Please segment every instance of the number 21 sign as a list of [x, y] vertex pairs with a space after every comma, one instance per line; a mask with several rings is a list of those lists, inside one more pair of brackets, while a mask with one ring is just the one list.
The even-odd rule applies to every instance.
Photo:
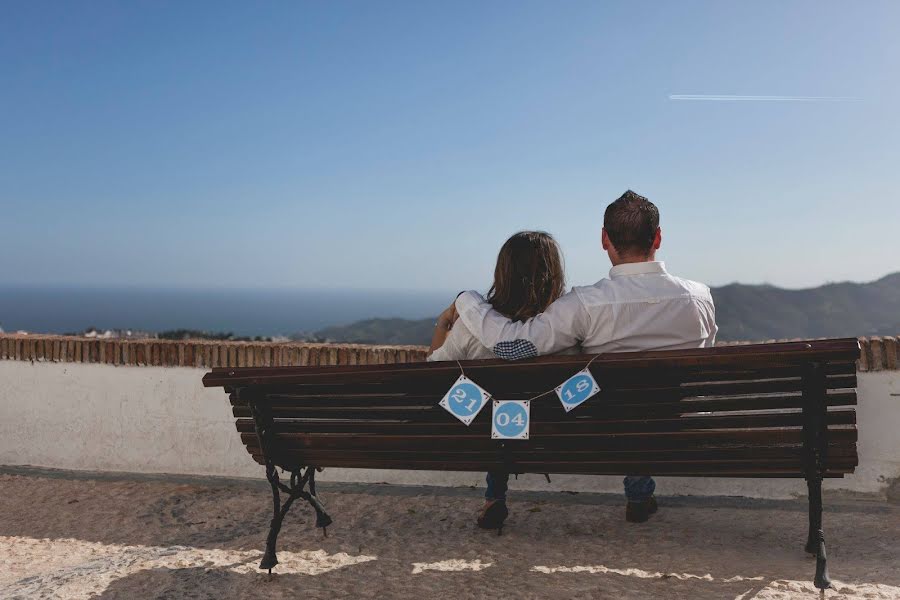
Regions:
[[439, 404], [467, 426], [471, 423], [490, 398], [490, 394], [465, 376], [461, 375], [445, 395]]

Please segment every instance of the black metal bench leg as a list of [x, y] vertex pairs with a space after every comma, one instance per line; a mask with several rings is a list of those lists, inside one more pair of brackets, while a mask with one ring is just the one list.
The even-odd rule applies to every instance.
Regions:
[[271, 569], [278, 564], [276, 549], [277, 538], [280, 531], [283, 520], [294, 498], [289, 498], [283, 507], [281, 506], [279, 488], [280, 484], [277, 472], [274, 467], [267, 466], [267, 478], [271, 484], [273, 496], [273, 517], [270, 523], [270, 527], [266, 542], [264, 555], [259, 566], [260, 569], [267, 569], [271, 574]]
[[[261, 569], [267, 569], [271, 574], [271, 569], [278, 564], [276, 549], [277, 539], [284, 518], [294, 501], [298, 498], [303, 498], [315, 509], [317, 517], [316, 526], [324, 529], [333, 522], [329, 515], [325, 512], [324, 507], [315, 494], [314, 467], [308, 467], [302, 477], [296, 472], [292, 472], [289, 487], [280, 482], [277, 471], [274, 466], [267, 465], [267, 478], [272, 486], [273, 496], [273, 517], [271, 521], [264, 554], [259, 567]], [[288, 499], [281, 505], [279, 491], [283, 491], [289, 495]], [[303, 490], [308, 483], [310, 488], [309, 492]]]
[[[316, 511], [316, 526], [321, 527], [327, 536], [327, 526], [331, 524], [332, 520], [317, 497], [315, 486], [315, 466], [308, 466], [301, 477], [302, 466], [291, 472], [290, 487], [280, 482], [274, 458], [278, 450], [278, 441], [274, 435], [274, 422], [268, 406], [264, 403], [260, 404], [254, 396], [248, 394], [247, 398], [254, 421], [257, 436], [265, 461], [267, 479], [272, 487], [273, 499], [273, 514], [263, 556], [259, 569], [268, 569], [269, 573], [278, 563], [276, 551], [277, 538], [285, 516], [296, 498], [304, 498]], [[282, 506], [280, 500], [280, 492], [287, 494], [288, 498]], [[304, 490], [308, 483], [309, 491]]]
[[316, 513], [316, 527], [323, 528], [323, 535], [327, 538], [327, 527], [333, 523], [332, 519], [325, 510], [321, 502], [318, 498], [316, 490], [315, 475], [317, 469], [309, 466], [307, 470], [309, 493], [304, 492], [302, 497], [312, 506]]
[[807, 479], [809, 494], [809, 530], [805, 549], [808, 553], [816, 555], [816, 570], [814, 580], [815, 587], [819, 589], [824, 596], [824, 591], [832, 586], [827, 567], [827, 561], [822, 521], [822, 482], [820, 476]]
[[805, 551], [810, 554], [816, 554], [817, 542], [817, 532], [820, 527], [821, 519], [821, 504], [817, 506], [815, 484], [811, 478], [807, 478], [808, 498], [809, 505], [808, 516], [809, 523], [808, 528], [808, 534], [805, 547]]
[[813, 583], [823, 597], [825, 590], [831, 587], [831, 581], [828, 573], [822, 522], [822, 478], [827, 468], [828, 440], [828, 432], [826, 423], [827, 407], [826, 373], [823, 364], [816, 362], [808, 365], [803, 377], [803, 428], [804, 434], [805, 472], [809, 495], [809, 529], [805, 548], [807, 552], [816, 555], [816, 571]]

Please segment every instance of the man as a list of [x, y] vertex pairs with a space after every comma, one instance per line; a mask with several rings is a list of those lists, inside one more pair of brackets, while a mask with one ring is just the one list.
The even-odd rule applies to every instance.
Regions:
[[[456, 312], [474, 336], [501, 358], [514, 360], [555, 353], [580, 344], [585, 353], [597, 353], [694, 348], [713, 346], [717, 330], [714, 305], [707, 285], [671, 276], [655, 256], [661, 244], [658, 208], [648, 199], [629, 190], [606, 208], [602, 233], [602, 245], [613, 266], [607, 278], [591, 286], [577, 287], [551, 304], [545, 312], [527, 321], [514, 322], [492, 309], [478, 293], [471, 291], [461, 294], [455, 302]], [[623, 480], [627, 499], [626, 519], [631, 522], [644, 522], [656, 511], [655, 483], [650, 476], [628, 476]]]

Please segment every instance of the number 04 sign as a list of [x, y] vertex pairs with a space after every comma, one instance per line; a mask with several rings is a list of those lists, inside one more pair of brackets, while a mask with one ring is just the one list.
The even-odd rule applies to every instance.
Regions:
[[492, 439], [529, 439], [530, 414], [530, 401], [503, 401], [493, 400]]

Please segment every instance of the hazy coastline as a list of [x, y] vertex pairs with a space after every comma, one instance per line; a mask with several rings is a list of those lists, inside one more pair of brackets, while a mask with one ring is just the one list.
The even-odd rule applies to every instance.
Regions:
[[134, 329], [156, 332], [181, 328], [211, 331], [229, 331], [242, 336], [283, 336], [313, 331], [330, 326], [348, 324], [361, 319], [398, 317], [414, 319], [430, 317], [440, 312], [456, 295], [451, 291], [424, 292], [375, 290], [233, 289], [196, 289], [116, 287], [34, 286], [0, 285], [0, 327], [9, 332], [20, 330], [45, 333], [80, 332], [91, 326], [100, 329]]
[[[93, 326], [99, 330], [135, 330], [153, 334], [181, 329], [243, 337], [267, 337], [327, 341], [394, 344], [429, 344], [435, 316], [452, 301], [455, 291], [263, 289], [201, 289], [102, 287], [23, 286], [0, 285], [0, 325], [6, 332], [24, 331], [38, 333], [80, 333]], [[888, 335], [896, 335], [900, 328], [900, 272], [866, 283], [844, 282], [797, 290], [767, 285], [732, 284], [712, 288], [721, 341]]]

